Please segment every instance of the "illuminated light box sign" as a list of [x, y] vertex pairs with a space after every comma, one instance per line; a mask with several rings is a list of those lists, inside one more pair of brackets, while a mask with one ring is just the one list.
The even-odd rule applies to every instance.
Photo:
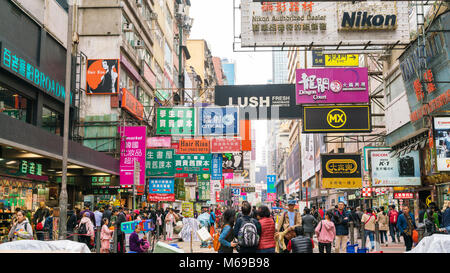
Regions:
[[181, 173], [200, 174], [211, 173], [211, 154], [192, 154], [180, 155], [176, 154], [174, 157], [175, 161], [175, 170], [177, 173]]
[[175, 171], [174, 166], [174, 153], [175, 155], [174, 149], [146, 149], [146, 176], [174, 176]]
[[413, 199], [414, 197], [414, 193], [406, 192], [395, 192], [394, 195], [394, 199]]
[[361, 155], [357, 154], [321, 154], [322, 170], [322, 188], [361, 188], [362, 186], [361, 159]]
[[90, 95], [97, 94], [118, 94], [119, 88], [119, 59], [87, 59], [86, 90], [86, 94]]
[[238, 114], [239, 108], [237, 107], [208, 107], [204, 108], [199, 108], [199, 135], [235, 135], [239, 134], [239, 118]]
[[183, 107], [178, 107], [174, 108], [157, 108], [156, 113], [157, 124], [156, 127], [156, 135], [194, 135], [196, 132], [196, 112], [195, 108]]
[[314, 50], [312, 52], [312, 59], [313, 63], [312, 66], [315, 67], [358, 67], [359, 65], [359, 54], [324, 54], [320, 51]]
[[91, 179], [91, 185], [94, 186], [109, 186], [111, 183], [111, 176], [92, 176]]
[[209, 139], [180, 139], [179, 143], [179, 147], [177, 153], [182, 154], [197, 154], [210, 153], [210, 143]]

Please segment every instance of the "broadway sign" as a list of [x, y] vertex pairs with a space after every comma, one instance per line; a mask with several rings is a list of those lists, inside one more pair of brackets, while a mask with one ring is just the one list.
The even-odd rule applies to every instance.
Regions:
[[301, 119], [301, 106], [296, 105], [295, 96], [295, 84], [271, 84], [269, 85], [238, 85], [216, 86], [215, 89], [215, 104], [221, 106], [239, 106], [239, 113], [240, 119], [250, 120], [259, 119], [263, 120], [270, 119]]
[[321, 154], [322, 170], [322, 188], [362, 188], [361, 160], [361, 155], [357, 154]]
[[315, 133], [358, 132], [372, 132], [370, 109], [369, 105], [355, 105], [351, 106], [304, 106], [303, 133]]

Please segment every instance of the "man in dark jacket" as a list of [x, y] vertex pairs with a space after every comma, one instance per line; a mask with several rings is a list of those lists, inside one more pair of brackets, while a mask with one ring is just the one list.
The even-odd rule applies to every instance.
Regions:
[[119, 210], [119, 212], [116, 223], [115, 224], [115, 228], [117, 231], [118, 251], [118, 253], [124, 253], [125, 251], [125, 235], [121, 230], [121, 223], [126, 222], [126, 216], [122, 207], [120, 207]]
[[343, 202], [339, 202], [337, 210], [334, 211], [333, 216], [334, 216], [332, 220], [334, 222], [336, 229], [335, 254], [336, 253], [345, 252], [345, 247], [347, 243], [348, 239], [349, 230], [348, 229], [348, 225], [349, 217], [348, 213], [345, 209], [345, 205]]
[[[35, 212], [33, 220], [33, 224], [35, 227], [36, 228], [36, 225], [41, 222], [45, 219], [50, 216], [50, 210], [46, 207], [45, 202], [40, 202], [40, 205], [36, 212]], [[41, 230], [36, 229], [37, 232], [36, 231], [37, 240], [44, 240], [43, 225]]]
[[302, 223], [303, 229], [305, 236], [310, 237], [308, 238], [313, 238], [314, 230], [318, 222], [317, 221], [315, 217], [310, 214], [310, 210], [309, 208], [305, 208], [304, 210], [305, 214], [306, 215], [302, 216]]
[[254, 219], [255, 218], [250, 217], [251, 210], [251, 206], [249, 202], [243, 200], [242, 205], [242, 217], [238, 218], [234, 227], [234, 231], [235, 237], [237, 237], [238, 238], [241, 227], [245, 225], [247, 223], [253, 223], [256, 227], [258, 237], [258, 241], [254, 247], [247, 247], [239, 246], [239, 248], [238, 252], [241, 253], [256, 253], [259, 241], [259, 237], [261, 236], [261, 226], [258, 220]]
[[108, 224], [109, 222], [108, 226], [112, 225], [111, 224], [110, 221], [111, 223], [112, 207], [111, 205], [107, 205], [102, 217], [102, 222], [104, 218], [108, 219]]
[[292, 252], [293, 253], [313, 253], [314, 244], [312, 239], [305, 235], [303, 227], [296, 227], [295, 230], [297, 236], [290, 240], [287, 246], [287, 250]]
[[69, 237], [70, 240], [74, 240], [72, 235], [73, 235], [75, 227], [76, 227], [77, 223], [77, 216], [79, 212], [76, 208], [74, 210], [67, 214], [70, 215], [68, 220], [67, 223], [67, 235], [72, 237]]

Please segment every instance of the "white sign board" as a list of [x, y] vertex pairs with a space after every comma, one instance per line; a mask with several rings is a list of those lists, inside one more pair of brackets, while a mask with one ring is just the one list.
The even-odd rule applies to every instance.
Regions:
[[348, 46], [363, 45], [370, 41], [372, 45], [394, 44], [398, 42], [403, 45], [409, 43], [409, 29], [408, 2], [404, 1], [395, 2], [391, 1], [384, 2], [380, 1], [367, 1], [355, 3], [349, 2], [316, 2], [312, 1], [298, 2], [266, 2], [262, 4], [251, 0], [241, 0], [241, 47], [294, 46], [305, 46], [313, 44], [317, 46], [334, 45]]
[[413, 151], [400, 157], [391, 157], [388, 151], [370, 151], [371, 158], [372, 178], [372, 187], [387, 187], [410, 186], [421, 186], [419, 151]]

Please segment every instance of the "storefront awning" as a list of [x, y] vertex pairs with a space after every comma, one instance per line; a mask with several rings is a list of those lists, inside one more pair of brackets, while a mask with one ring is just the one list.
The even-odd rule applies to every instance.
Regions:
[[393, 146], [392, 147], [392, 151], [390, 152], [391, 156], [396, 157], [402, 156], [412, 151], [417, 150], [423, 149], [426, 145], [428, 141], [428, 130], [424, 130], [418, 134]]

